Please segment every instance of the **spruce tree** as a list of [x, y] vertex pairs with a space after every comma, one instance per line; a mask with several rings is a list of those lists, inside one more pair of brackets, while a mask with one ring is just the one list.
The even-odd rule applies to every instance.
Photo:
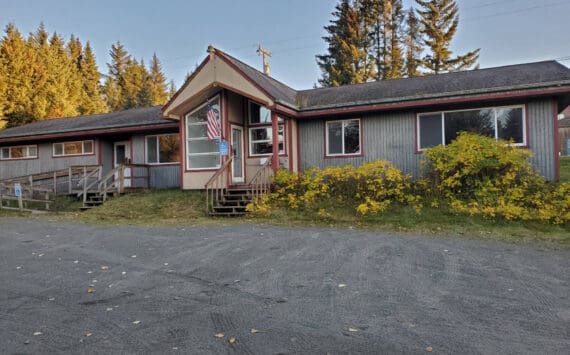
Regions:
[[83, 115], [87, 115], [107, 112], [108, 108], [101, 93], [100, 81], [101, 75], [98, 70], [95, 57], [89, 42], [87, 42], [79, 63], [80, 72], [83, 86], [82, 95], [79, 106], [79, 112]]
[[[114, 111], [120, 110], [124, 108], [126, 99], [123, 95], [125, 84], [125, 79], [124, 77], [128, 66], [131, 61], [130, 55], [128, 54], [123, 45], [119, 42], [112, 45], [109, 54], [112, 62], [107, 64], [109, 73], [105, 88], [105, 96], [110, 109]], [[113, 83], [109, 82], [110, 79]]]
[[151, 105], [163, 105], [167, 102], [168, 98], [168, 94], [165, 75], [163, 74], [160, 62], [155, 52], [152, 59], [149, 76], [149, 83], [151, 94]]
[[176, 93], [177, 91], [177, 89], [174, 80], [172, 80], [169, 82], [168, 89], [168, 99], [167, 101], [172, 99]]
[[454, 56], [449, 47], [458, 27], [459, 21], [458, 8], [455, 0], [416, 0], [417, 4], [421, 6], [417, 13], [420, 15], [421, 29], [421, 33], [424, 35], [423, 42], [428, 48], [430, 53], [423, 57], [423, 64], [429, 73], [438, 74], [443, 72], [447, 72], [468, 69], [476, 65], [479, 55], [480, 48], [460, 56]]
[[413, 77], [421, 75], [418, 68], [421, 66], [421, 54], [423, 51], [421, 40], [421, 36], [418, 19], [413, 8], [410, 8], [406, 15], [406, 27], [403, 41], [406, 49], [404, 74], [408, 77]]
[[394, 79], [403, 77], [404, 61], [401, 43], [402, 31], [402, 25], [404, 17], [402, 0], [390, 0], [385, 2], [386, 9], [390, 10], [386, 14], [387, 22], [384, 23], [387, 30], [385, 33], [388, 33], [386, 50], [388, 54], [387, 57], [389, 60], [389, 65], [385, 66], [384, 71], [384, 79]]
[[38, 111], [33, 102], [35, 89], [35, 83], [33, 78], [38, 74], [38, 60], [34, 49], [23, 37], [13, 24], [8, 24], [5, 30], [5, 34], [0, 41], [0, 75], [3, 79], [2, 110], [2, 117], [8, 127], [13, 127], [35, 121], [40, 117], [41, 112]]
[[354, 6], [350, 0], [341, 0], [332, 14], [334, 18], [325, 29], [330, 35], [323, 38], [328, 45], [327, 54], [317, 55], [317, 63], [322, 72], [322, 77], [318, 82], [323, 86], [338, 86], [365, 82], [374, 76], [374, 67], [370, 64], [367, 52], [364, 48], [368, 40], [366, 32], [362, 30], [362, 22], [359, 15], [360, 11]]

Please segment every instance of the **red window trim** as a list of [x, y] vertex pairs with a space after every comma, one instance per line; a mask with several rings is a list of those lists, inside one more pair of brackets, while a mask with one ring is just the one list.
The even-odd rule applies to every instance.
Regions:
[[[334, 118], [328, 119], [324, 121], [324, 159], [347, 158], [351, 158], [362, 157], [364, 156], [363, 135], [363, 117], [358, 117], [356, 118], [346, 118], [340, 119]], [[328, 154], [328, 148], [327, 150], [328, 142], [327, 122], [331, 122], [346, 121], [350, 121], [353, 120], [359, 120], [359, 136], [360, 152], [352, 154], [336, 154], [332, 155]]]

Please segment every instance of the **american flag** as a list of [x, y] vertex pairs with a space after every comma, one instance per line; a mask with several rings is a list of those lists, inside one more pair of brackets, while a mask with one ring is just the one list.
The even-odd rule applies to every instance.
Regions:
[[220, 138], [221, 134], [221, 130], [214, 110], [210, 104], [208, 104], [207, 109], [207, 129], [208, 139], [211, 140], [218, 138]]

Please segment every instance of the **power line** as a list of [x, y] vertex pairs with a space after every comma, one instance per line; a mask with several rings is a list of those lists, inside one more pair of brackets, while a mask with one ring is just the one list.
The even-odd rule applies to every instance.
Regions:
[[490, 18], [495, 17], [510, 15], [524, 12], [533, 10], [546, 8], [563, 5], [570, 4], [570, 1], [559, 1], [559, 2], [534, 6], [525, 8], [502, 12], [495, 13], [471, 18], [467, 18], [463, 20], [467, 22], [472, 22], [476, 20], [486, 19]]

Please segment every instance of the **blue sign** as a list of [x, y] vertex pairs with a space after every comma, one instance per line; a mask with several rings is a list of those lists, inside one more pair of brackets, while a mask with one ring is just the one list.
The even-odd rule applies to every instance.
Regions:
[[15, 183], [14, 188], [16, 198], [17, 197], [21, 197], [22, 195], [22, 191], [21, 184], [19, 183]]
[[219, 151], [221, 156], [227, 156], [229, 153], [229, 146], [228, 141], [220, 141], [219, 147]]

